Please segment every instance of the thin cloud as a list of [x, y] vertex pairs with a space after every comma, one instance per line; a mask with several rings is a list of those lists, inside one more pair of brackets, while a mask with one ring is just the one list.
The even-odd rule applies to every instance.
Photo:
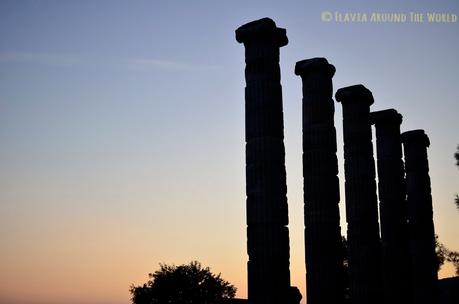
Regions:
[[171, 70], [180, 71], [203, 70], [212, 70], [222, 68], [218, 65], [209, 65], [186, 63], [182, 62], [172, 61], [153, 59], [131, 59], [129, 62], [131, 67], [135, 69], [156, 69]]
[[[55, 53], [23, 52], [0, 52], [0, 63], [36, 64], [43, 65], [63, 67], [69, 67], [82, 63], [81, 58], [71, 54]], [[219, 69], [223, 66], [217, 65], [198, 64], [174, 61], [143, 58], [134, 58], [132, 59], [127, 59], [127, 64], [129, 68], [136, 70], [158, 70], [181, 71], [206, 71]], [[103, 58], [99, 58], [96, 60], [97, 64], [108, 64], [106, 63], [117, 65], [126, 63], [126, 59], [112, 56], [104, 56]]]
[[67, 54], [38, 53], [26, 52], [0, 52], [0, 63], [16, 63], [39, 64], [57, 66], [66, 67], [76, 65], [81, 61], [74, 56]]

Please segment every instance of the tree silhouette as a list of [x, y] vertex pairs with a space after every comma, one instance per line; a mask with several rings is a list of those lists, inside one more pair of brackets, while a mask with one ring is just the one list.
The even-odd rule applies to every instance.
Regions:
[[[455, 268], [456, 275], [459, 275], [459, 252], [453, 251], [447, 248], [444, 244], [440, 242], [437, 235], [435, 235], [435, 248], [437, 260], [437, 273], [444, 263], [448, 262], [452, 263]], [[349, 265], [348, 244], [347, 239], [343, 235], [342, 239], [342, 243], [344, 255], [343, 263], [345, 271], [345, 291], [346, 299], [348, 302], [350, 297], [349, 288]]]
[[448, 262], [452, 263], [455, 268], [456, 275], [458, 275], [459, 277], [459, 252], [449, 250], [445, 245], [439, 242], [438, 237], [437, 235], [435, 236], [436, 252], [438, 264], [438, 268], [437, 271], [439, 271], [441, 267], [445, 262], [445, 261]]
[[[459, 169], [459, 145], [457, 146], [457, 150], [454, 155], [454, 156], [456, 160], [456, 165]], [[455, 203], [458, 210], [459, 208], [459, 195], [456, 195], [455, 198]]]
[[222, 279], [219, 274], [213, 275], [208, 267], [203, 268], [199, 262], [194, 261], [189, 264], [177, 266], [173, 265], [160, 264], [160, 269], [153, 273], [150, 273], [148, 282], [140, 286], [131, 285], [130, 291], [132, 296], [131, 300], [133, 304], [214, 304], [220, 304], [226, 299], [234, 298], [236, 292], [236, 288], [228, 282]]
[[349, 267], [349, 257], [348, 242], [346, 238], [347, 237], [342, 236], [342, 246], [343, 266], [343, 274], [344, 294], [345, 297], [344, 302], [345, 304], [350, 303], [350, 288]]

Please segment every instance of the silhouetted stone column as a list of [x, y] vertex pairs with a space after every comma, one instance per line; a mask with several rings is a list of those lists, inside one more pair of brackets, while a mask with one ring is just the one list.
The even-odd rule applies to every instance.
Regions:
[[338, 164], [336, 154], [336, 131], [334, 125], [334, 103], [332, 97], [333, 91], [332, 78], [335, 72], [335, 67], [327, 62], [326, 58], [315, 58], [297, 62], [295, 68], [295, 74], [301, 76], [303, 85], [303, 161], [304, 195], [305, 241], [307, 280], [307, 304], [313, 304], [344, 303], [344, 276], [342, 243], [339, 219], [339, 195]]
[[402, 139], [404, 150], [406, 173], [408, 212], [408, 223], [410, 239], [411, 265], [412, 277], [413, 299], [413, 304], [428, 303], [436, 303], [437, 299], [437, 263], [435, 249], [435, 236], [433, 218], [433, 212], [427, 152], [430, 142], [428, 137], [423, 130], [414, 130], [402, 134]]
[[374, 161], [373, 156], [372, 135], [369, 117], [369, 109], [374, 100], [371, 92], [362, 85], [356, 85], [337, 90], [335, 97], [337, 101], [342, 103], [343, 115], [345, 174], [346, 213], [348, 228], [347, 232], [349, 255], [350, 285], [351, 303], [358, 304], [381, 303], [382, 298], [381, 287], [381, 271], [379, 230]]
[[410, 273], [408, 265], [410, 265], [408, 245], [408, 233], [407, 222], [406, 197], [404, 173], [404, 167], [402, 157], [402, 147], [400, 131], [400, 125], [402, 121], [402, 116], [394, 109], [372, 112], [370, 116], [376, 130], [378, 185], [380, 205], [380, 223], [381, 229], [383, 289], [384, 303], [391, 304], [404, 304], [409, 303], [410, 295], [410, 288], [405, 284], [409, 279]]
[[245, 71], [246, 81], [245, 97], [246, 121], [246, 159], [247, 229], [249, 262], [248, 263], [248, 298], [250, 304], [280, 304], [289, 303], [289, 298], [294, 297], [294, 290], [290, 288], [288, 213], [286, 190], [285, 153], [283, 141], [283, 122], [282, 91], [280, 83], [279, 48], [286, 45], [288, 41], [285, 29], [278, 28], [271, 19], [265, 18], [244, 25], [236, 30], [236, 39], [245, 46], [246, 67]]

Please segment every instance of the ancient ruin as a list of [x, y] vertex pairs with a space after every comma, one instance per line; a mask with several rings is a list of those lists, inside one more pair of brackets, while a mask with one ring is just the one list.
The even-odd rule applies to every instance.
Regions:
[[408, 220], [412, 286], [413, 294], [413, 304], [428, 303], [436, 303], [437, 289], [437, 263], [435, 249], [435, 236], [433, 218], [433, 212], [427, 152], [430, 142], [428, 137], [423, 130], [415, 130], [402, 133], [402, 140], [404, 149], [406, 173], [406, 188], [408, 207]]
[[[343, 120], [346, 218], [347, 222], [348, 266], [344, 264], [344, 253], [339, 220], [339, 188], [336, 133], [334, 122], [334, 110], [332, 78], [336, 69], [324, 58], [314, 58], [297, 62], [294, 74], [301, 76], [303, 88], [303, 154], [304, 206], [307, 296], [307, 304], [322, 304], [437, 303], [437, 267], [432, 202], [427, 152], [429, 140], [422, 129], [399, 134], [402, 117], [394, 108], [370, 113], [370, 107], [374, 101], [372, 93], [361, 84], [338, 89], [334, 97], [342, 104]], [[242, 25], [236, 31], [236, 40], [245, 46], [245, 89], [246, 191], [248, 271], [248, 304], [298, 304], [301, 299], [298, 289], [290, 286], [288, 213], [283, 122], [282, 90], [280, 82], [279, 49], [288, 43], [285, 29], [279, 28], [269, 17]], [[451, 291], [459, 280], [443, 281], [442, 303], [454, 303]], [[377, 177], [375, 166], [372, 137], [372, 124], [376, 125]], [[345, 265], [350, 279], [345, 281]], [[379, 216], [376, 178], [378, 178]]]
[[372, 134], [369, 113], [374, 100], [371, 92], [361, 84], [339, 89], [335, 95], [336, 100], [342, 104], [343, 114], [343, 127], [344, 149], [345, 183], [347, 232], [349, 256], [350, 291], [352, 303], [358, 304], [381, 303], [382, 298], [381, 287], [381, 257], [377, 203], [374, 159], [373, 154]]
[[298, 303], [301, 298], [298, 290], [290, 288], [288, 214], [285, 164], [285, 152], [283, 140], [283, 116], [282, 93], [280, 81], [279, 48], [286, 45], [288, 41], [285, 29], [278, 28], [271, 19], [266, 18], [243, 25], [236, 30], [236, 38], [239, 43], [243, 43], [245, 47], [246, 66], [245, 70], [246, 82], [245, 96], [246, 122], [246, 142], [247, 246], [249, 258], [248, 265], [248, 299], [250, 304], [271, 304]]
[[375, 126], [376, 134], [377, 163], [380, 219], [382, 254], [382, 271], [384, 303], [410, 303], [410, 289], [404, 282], [409, 281], [410, 273], [406, 265], [409, 265], [408, 236], [405, 183], [400, 126], [403, 116], [393, 109], [379, 111], [370, 113], [371, 121]]
[[326, 58], [315, 58], [297, 62], [295, 68], [295, 74], [301, 76], [303, 88], [303, 156], [304, 199], [305, 243], [307, 278], [307, 303], [342, 303], [344, 299], [344, 272], [339, 210], [339, 195], [338, 164], [336, 153], [337, 148], [334, 121], [334, 102], [332, 98], [333, 91], [332, 78], [335, 72], [335, 67], [327, 62]]

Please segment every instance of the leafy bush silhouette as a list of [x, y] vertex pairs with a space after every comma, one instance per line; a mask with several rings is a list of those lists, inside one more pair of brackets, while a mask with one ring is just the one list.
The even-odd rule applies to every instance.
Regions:
[[153, 273], [150, 273], [148, 282], [140, 286], [131, 285], [130, 291], [132, 296], [132, 304], [215, 304], [220, 304], [226, 299], [234, 298], [236, 292], [236, 288], [228, 282], [222, 279], [219, 274], [217, 275], [212, 274], [209, 267], [203, 268], [200, 263], [193, 260], [190, 264], [177, 266], [173, 265], [160, 264], [160, 269]]

